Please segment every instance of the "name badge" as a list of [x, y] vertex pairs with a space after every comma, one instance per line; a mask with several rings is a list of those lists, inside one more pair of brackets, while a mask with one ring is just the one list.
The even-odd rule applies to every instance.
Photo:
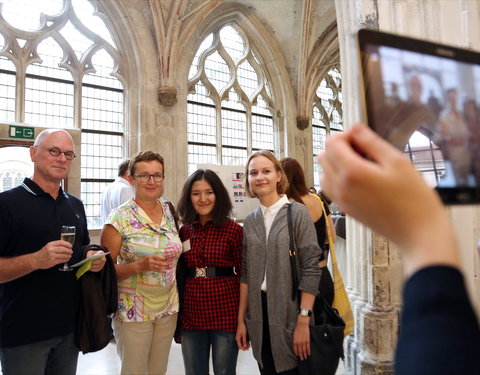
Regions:
[[189, 239], [185, 241], [182, 244], [182, 252], [186, 252], [190, 250], [191, 250], [190, 240]]

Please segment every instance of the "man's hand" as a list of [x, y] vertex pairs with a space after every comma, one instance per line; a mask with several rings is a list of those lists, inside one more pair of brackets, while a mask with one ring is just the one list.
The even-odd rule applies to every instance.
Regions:
[[[98, 272], [102, 270], [106, 262], [106, 258], [105, 256], [94, 260], [93, 259], [90, 270], [92, 272]], [[99, 253], [104, 253], [104, 252], [100, 250], [100, 251], [91, 250], [87, 252], [86, 256], [87, 258], [91, 256], [95, 255]]]
[[47, 269], [52, 267], [58, 264], [63, 263], [69, 261], [73, 253], [71, 244], [65, 241], [61, 240], [56, 240], [48, 243], [43, 247], [39, 250], [33, 254], [34, 265], [35, 269]]

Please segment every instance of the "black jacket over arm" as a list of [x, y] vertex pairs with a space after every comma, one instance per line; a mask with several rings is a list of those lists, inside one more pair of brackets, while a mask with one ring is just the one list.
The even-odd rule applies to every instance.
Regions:
[[[81, 286], [81, 301], [76, 334], [76, 341], [83, 354], [100, 350], [104, 348], [110, 342], [113, 337], [111, 322], [107, 317], [117, 311], [118, 303], [118, 290], [116, 273], [114, 263], [110, 254], [106, 254], [106, 264], [100, 272], [87, 272], [79, 278]], [[106, 248], [98, 245], [89, 245], [84, 248], [84, 254], [91, 250], [99, 250], [108, 251]]]

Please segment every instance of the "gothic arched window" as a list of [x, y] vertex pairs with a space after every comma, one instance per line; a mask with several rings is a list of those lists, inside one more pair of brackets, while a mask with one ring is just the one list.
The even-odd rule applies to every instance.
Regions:
[[244, 165], [250, 153], [262, 149], [274, 150], [274, 117], [275, 109], [271, 91], [266, 74], [261, 65], [261, 57], [257, 54], [242, 30], [234, 25], [226, 25], [206, 36], [198, 49], [191, 65], [188, 84], [189, 90], [187, 109], [188, 157], [188, 170], [190, 175], [198, 164]]
[[96, 3], [85, 0], [68, 0], [32, 1], [0, 0], [0, 102], [0, 120], [48, 127], [81, 129], [81, 197], [85, 205], [89, 228], [93, 229], [104, 225], [100, 220], [100, 196], [104, 186], [116, 177], [119, 164], [125, 155], [124, 144], [124, 87], [120, 73], [121, 60], [115, 43]]
[[316, 155], [325, 149], [325, 140], [328, 135], [343, 131], [342, 92], [341, 76], [338, 68], [333, 68], [326, 73], [317, 89], [313, 99], [312, 133], [312, 137], [314, 158], [314, 184], [318, 189], [319, 183], [319, 167], [316, 159]]
[[[15, 121], [15, 80], [16, 70], [14, 65], [11, 61], [4, 57], [0, 56], [0, 119], [6, 121], [11, 122]], [[0, 33], [0, 51], [3, 47], [2, 43], [2, 36]]]

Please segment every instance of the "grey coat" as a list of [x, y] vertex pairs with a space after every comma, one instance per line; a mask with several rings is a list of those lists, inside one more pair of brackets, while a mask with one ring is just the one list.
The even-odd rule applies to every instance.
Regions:
[[[275, 366], [277, 372], [282, 372], [296, 367], [298, 359], [293, 350], [293, 333], [296, 326], [298, 314], [298, 302], [291, 299], [292, 291], [292, 276], [289, 258], [289, 236], [287, 218], [287, 204], [278, 211], [273, 223], [267, 241], [263, 215], [260, 207], [247, 216], [244, 223], [243, 252], [241, 282], [248, 284], [248, 310], [246, 316], [246, 324], [255, 359], [262, 365], [261, 356], [263, 326], [261, 294], [261, 285], [266, 271], [268, 318], [270, 330], [270, 339]], [[292, 210], [293, 226], [298, 250], [297, 263], [299, 279], [299, 289], [317, 295], [318, 293], [321, 270], [318, 266], [321, 251], [318, 245], [315, 228], [306, 208], [303, 204], [293, 203]]]

